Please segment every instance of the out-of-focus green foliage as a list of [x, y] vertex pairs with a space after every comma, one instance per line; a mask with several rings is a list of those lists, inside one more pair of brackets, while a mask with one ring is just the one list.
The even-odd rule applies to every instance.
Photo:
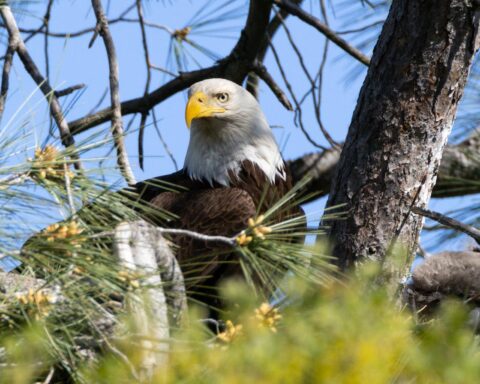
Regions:
[[[261, 304], [254, 301], [241, 283], [231, 283], [223, 290], [233, 306], [227, 317], [235, 328], [235, 335], [227, 342], [207, 332], [204, 325], [196, 320], [196, 313], [191, 313], [188, 325], [171, 340], [171, 351], [164, 366], [157, 369], [152, 379], [144, 382], [163, 383], [277, 383], [477, 383], [480, 376], [479, 352], [476, 339], [467, 325], [465, 309], [458, 303], [446, 303], [437, 319], [426, 324], [417, 324], [411, 314], [395, 306], [385, 288], [371, 282], [377, 280], [375, 267], [370, 266], [346, 283], [333, 283], [323, 288], [315, 288], [296, 281], [288, 288], [292, 302], [278, 312], [282, 317], [276, 321], [276, 331], [263, 325], [254, 309]], [[112, 354], [104, 357], [96, 367], [84, 367], [89, 383], [134, 383], [132, 372], [141, 356], [141, 350], [127, 346], [124, 351], [132, 365], [126, 364]]]

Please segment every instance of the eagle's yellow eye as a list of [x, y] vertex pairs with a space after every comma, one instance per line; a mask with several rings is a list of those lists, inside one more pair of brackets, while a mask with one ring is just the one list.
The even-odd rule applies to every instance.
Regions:
[[218, 100], [222, 103], [224, 103], [228, 101], [229, 99], [229, 95], [227, 93], [221, 92], [223, 93], [218, 93], [216, 96], [217, 100]]

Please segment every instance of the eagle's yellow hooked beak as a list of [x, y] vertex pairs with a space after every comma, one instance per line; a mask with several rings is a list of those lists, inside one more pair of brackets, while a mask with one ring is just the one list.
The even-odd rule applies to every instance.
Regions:
[[205, 117], [210, 117], [216, 114], [225, 112], [225, 109], [220, 107], [214, 106], [210, 104], [211, 102], [210, 98], [204, 93], [199, 91], [192, 95], [189, 99], [186, 106], [185, 117], [186, 123], [188, 128], [190, 128], [193, 119]]

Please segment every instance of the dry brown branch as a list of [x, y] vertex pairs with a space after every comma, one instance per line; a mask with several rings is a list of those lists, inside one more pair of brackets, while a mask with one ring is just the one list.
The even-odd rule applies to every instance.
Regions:
[[124, 137], [122, 115], [119, 92], [118, 67], [118, 62], [115, 48], [112, 37], [110, 33], [107, 20], [102, 7], [101, 0], [92, 0], [92, 6], [94, 10], [98, 25], [99, 33], [103, 39], [107, 53], [109, 65], [110, 74], [109, 78], [110, 84], [111, 108], [112, 112], [111, 119], [112, 123], [111, 128], [117, 152], [117, 161], [122, 174], [129, 185], [134, 185], [136, 182], [135, 177], [131, 169], [124, 142]]

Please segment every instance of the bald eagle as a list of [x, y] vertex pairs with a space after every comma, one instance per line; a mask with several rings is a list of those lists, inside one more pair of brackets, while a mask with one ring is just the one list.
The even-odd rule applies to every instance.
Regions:
[[[256, 99], [242, 87], [226, 79], [212, 78], [193, 84], [189, 90], [185, 114], [186, 123], [190, 130], [190, 138], [183, 169], [177, 172], [139, 183], [134, 188], [141, 201], [159, 209], [172, 213], [176, 218], [169, 223], [169, 227], [186, 229], [208, 235], [234, 236], [246, 228], [249, 219], [268, 210], [292, 188], [291, 176], [283, 160], [271, 129]], [[192, 297], [211, 306], [219, 306], [216, 288], [218, 283], [226, 277], [240, 275], [242, 271], [232, 248], [222, 244], [200, 241], [184, 235], [176, 235], [171, 237], [176, 246], [176, 256], [185, 276], [187, 287]], [[302, 212], [297, 205], [280, 212], [273, 220], [279, 221]], [[174, 191], [164, 185], [177, 186], [178, 190]]]

